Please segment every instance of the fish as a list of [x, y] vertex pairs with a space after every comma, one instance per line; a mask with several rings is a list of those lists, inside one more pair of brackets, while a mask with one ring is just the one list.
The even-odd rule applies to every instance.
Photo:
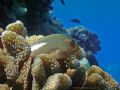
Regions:
[[76, 23], [81, 23], [81, 20], [77, 18], [74, 18], [70, 20], [71, 22]]
[[60, 0], [61, 4], [65, 6], [65, 1], [64, 0]]
[[57, 59], [64, 58], [70, 55], [71, 55], [79, 50], [79, 45], [73, 41], [71, 37], [65, 34], [51, 34], [53, 35], [49, 35], [40, 40], [36, 45], [36, 43], [31, 45], [31, 57], [33, 57], [33, 58], [38, 55], [40, 54], [44, 54], [57, 53], [56, 56]]

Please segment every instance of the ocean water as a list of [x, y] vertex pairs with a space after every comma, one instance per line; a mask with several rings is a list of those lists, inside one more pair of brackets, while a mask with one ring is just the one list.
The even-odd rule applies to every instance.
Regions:
[[[53, 4], [54, 8], [53, 15], [59, 18], [64, 25], [65, 28], [74, 27], [74, 26], [83, 25], [91, 31], [96, 33], [98, 36], [101, 42], [101, 51], [96, 55], [99, 63], [101, 67], [109, 73], [120, 83], [120, 0], [65, 0], [65, 6], [62, 5], [60, 1], [61, 0], [55, 0], [55, 2]], [[81, 20], [81, 24], [77, 24], [70, 22], [70, 18], [71, 20], [73, 18], [78, 18]]]

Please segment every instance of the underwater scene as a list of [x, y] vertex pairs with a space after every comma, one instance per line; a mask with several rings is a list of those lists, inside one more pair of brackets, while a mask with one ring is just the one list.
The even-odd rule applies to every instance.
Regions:
[[0, 0], [0, 90], [120, 90], [120, 63], [119, 59], [120, 43], [120, 0]]

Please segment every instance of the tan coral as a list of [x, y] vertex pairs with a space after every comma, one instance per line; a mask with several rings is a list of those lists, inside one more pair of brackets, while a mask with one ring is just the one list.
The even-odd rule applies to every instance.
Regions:
[[32, 61], [32, 59], [30, 57], [24, 64], [22, 68], [19, 76], [17, 80], [16, 81], [17, 85], [22, 86], [20, 87], [24, 90], [29, 90], [30, 86], [29, 88], [29, 83], [32, 82], [30, 78], [30, 72]]
[[19, 35], [18, 36], [15, 32], [9, 31], [5, 31], [4, 33], [3, 31], [1, 38], [2, 36], [2, 42], [4, 46], [4, 48], [6, 51], [6, 52], [10, 53], [10, 55], [14, 56], [18, 53], [19, 53], [23, 51], [27, 51], [25, 50], [30, 49], [30, 47], [23, 37]]
[[14, 32], [10, 31], [4, 31], [2, 34], [1, 39], [2, 37], [2, 40], [3, 46], [6, 52], [7, 52], [16, 59], [17, 64], [18, 62], [19, 69], [20, 69], [23, 63], [29, 58], [30, 52], [30, 46], [29, 45], [23, 37], [19, 35]]
[[78, 69], [80, 66], [79, 58], [78, 60], [75, 55], [73, 55], [69, 56], [69, 57], [65, 59], [64, 63], [66, 63], [66, 67], [72, 69]]
[[70, 55], [70, 56], [64, 59], [57, 59], [57, 60], [59, 63], [61, 68], [61, 72], [64, 73], [68, 70], [66, 69], [78, 69], [80, 66], [79, 58], [78, 60], [75, 55]]
[[6, 64], [5, 69], [6, 74], [8, 81], [10, 81], [11, 85], [12, 83], [11, 82], [16, 82], [14, 81], [18, 78], [19, 74], [19, 71], [14, 58], [13, 57], [9, 57], [9, 59], [10, 61]]
[[0, 49], [0, 64], [5, 65], [10, 61], [8, 60], [10, 60], [8, 56], [9, 54], [2, 49]]
[[43, 61], [41, 62], [43, 62], [46, 73], [46, 77], [48, 77], [53, 74], [58, 73], [59, 73], [61, 69], [60, 65], [56, 59], [54, 58], [54, 54], [41, 54], [37, 56]]
[[[113, 80], [113, 78], [100, 68], [96, 66], [92, 66], [88, 71], [86, 75], [86, 72], [82, 69], [84, 68], [81, 69], [79, 65], [79, 60], [80, 60], [85, 57], [85, 54], [83, 49], [68, 36], [64, 34], [56, 34], [45, 36], [46, 37], [39, 35], [38, 36], [34, 35], [30, 37], [26, 38], [27, 34], [26, 30], [22, 22], [18, 21], [17, 22], [10, 24], [6, 27], [6, 31], [3, 32], [2, 28], [0, 32], [2, 34], [0, 40], [2, 41], [1, 44], [3, 47], [0, 46], [0, 57], [0, 64], [2, 68], [0, 70], [1, 70], [0, 74], [2, 74], [5, 70], [5, 74], [3, 74], [7, 80], [4, 80], [6, 81], [1, 83], [6, 83], [15, 90], [41, 90], [39, 89], [46, 90], [67, 90], [71, 89], [72, 85], [74, 87], [88, 87], [89, 90], [89, 88], [98, 86], [100, 89], [105, 90], [120, 90], [119, 86], [117, 82]], [[1, 85], [0, 88], [4, 89]], [[67, 74], [62, 74], [65, 73]]]
[[0, 84], [0, 90], [13, 90], [6, 84]]
[[38, 57], [36, 57], [33, 62], [32, 67], [31, 73], [33, 78], [32, 85], [32, 90], [38, 90], [42, 89], [42, 88], [46, 81], [46, 75], [44, 67], [42, 60]]
[[33, 35], [31, 36], [26, 38], [26, 40], [30, 45], [35, 44], [37, 44], [40, 40], [41, 39], [45, 37], [42, 35]]
[[19, 73], [18, 70], [17, 66], [15, 65], [15, 61], [14, 57], [11, 56], [2, 49], [0, 49], [0, 64], [5, 66], [5, 70], [7, 78], [7, 79], [11, 81], [11, 80], [14, 81], [17, 77]]
[[3, 28], [0, 28], [0, 34], [1, 36], [2, 32], [4, 32]]
[[69, 76], [65, 74], [60, 73], [56, 73], [58, 74], [55, 74], [49, 77], [47, 81], [42, 90], [69, 90], [71, 88], [72, 84], [72, 82]]
[[84, 49], [79, 46], [79, 50], [76, 52], [75, 53], [76, 58], [80, 60], [82, 60], [86, 55]]
[[110, 87], [117, 88], [119, 86], [118, 82], [117, 82], [107, 73], [100, 68], [100, 67], [94, 65], [89, 68], [87, 74], [88, 72], [88, 76], [90, 76], [92, 73], [96, 73], [102, 76], [106, 82], [110, 85], [112, 86]]
[[66, 73], [67, 75], [71, 77], [72, 81], [72, 86], [75, 87], [79, 87], [77, 86], [81, 87], [82, 86], [84, 81], [86, 77], [86, 72], [84, 68], [82, 67], [81, 67], [77, 69], [68, 69]]
[[14, 32], [18, 33], [17, 34], [22, 36], [25, 37], [27, 36], [27, 32], [26, 29], [21, 21], [19, 21], [19, 20], [15, 22], [10, 24], [6, 27], [6, 30]]
[[93, 88], [97, 88], [101, 90], [117, 90], [115, 89], [114, 89], [110, 86], [112, 85], [108, 85], [110, 84], [104, 80], [104, 78], [100, 75], [96, 73], [94, 73], [89, 76], [87, 78], [83, 86], [86, 87], [90, 88], [89, 87]]
[[50, 54], [42, 54], [38, 55], [44, 63], [44, 65], [46, 72], [47, 78], [49, 75], [53, 75], [52, 74], [61, 72], [65, 73], [67, 70], [67, 69], [71, 68], [76, 69], [80, 67], [80, 63], [78, 59], [76, 59], [75, 55], [71, 55], [71, 56], [65, 59], [56, 59], [56, 57], [54, 53]]

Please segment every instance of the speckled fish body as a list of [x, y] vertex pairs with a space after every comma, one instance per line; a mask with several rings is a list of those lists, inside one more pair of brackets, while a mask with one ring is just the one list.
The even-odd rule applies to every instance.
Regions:
[[[72, 52], [72, 46], [70, 46], [70, 41], [72, 40], [68, 35], [62, 34], [51, 34], [53, 35], [49, 35], [42, 39], [36, 44], [31, 45], [31, 52], [32, 50], [31, 56], [34, 57], [38, 55], [39, 54], [46, 54], [55, 53], [55, 52], [59, 53], [59, 56], [63, 55], [63, 57], [68, 55], [69, 54], [73, 53]], [[67, 41], [69, 42], [66, 42]]]

